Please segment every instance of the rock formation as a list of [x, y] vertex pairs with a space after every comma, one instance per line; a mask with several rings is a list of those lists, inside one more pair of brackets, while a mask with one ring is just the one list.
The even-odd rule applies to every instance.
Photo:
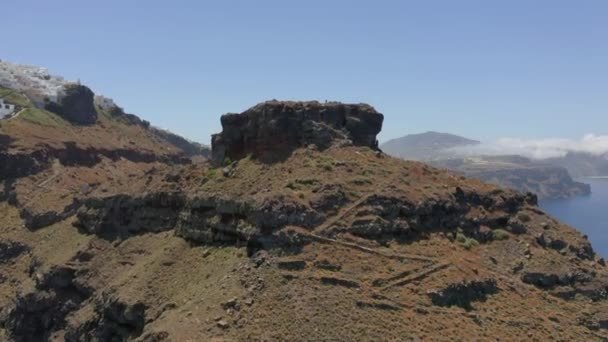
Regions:
[[355, 105], [332, 102], [323, 104], [318, 102], [295, 102], [269, 101], [257, 105], [239, 114], [227, 114], [222, 116], [221, 120], [223, 131], [212, 137], [212, 158], [215, 163], [222, 163], [224, 159], [237, 160], [249, 154], [260, 157], [282, 155], [296, 148], [313, 144], [322, 149], [328, 148], [331, 144], [337, 141], [349, 142], [357, 146], [367, 146], [376, 150], [378, 146], [376, 136], [381, 130], [384, 115], [379, 113], [371, 106], [364, 104]]
[[68, 121], [75, 124], [82, 125], [89, 125], [94, 124], [97, 120], [97, 112], [94, 103], [94, 93], [86, 86], [78, 84], [68, 84], [63, 87], [62, 93], [57, 102], [48, 102], [46, 106], [47, 109], [58, 114]]

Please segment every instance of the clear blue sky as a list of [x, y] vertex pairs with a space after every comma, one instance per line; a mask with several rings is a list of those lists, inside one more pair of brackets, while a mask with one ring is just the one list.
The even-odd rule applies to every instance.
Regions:
[[579, 137], [585, 133], [608, 134], [608, 0], [507, 0], [331, 1], [250, 0], [246, 1], [140, 1], [118, 0], [93, 1], [3, 0], [0, 27], [3, 31], [0, 58], [15, 62], [41, 65], [70, 79], [80, 79], [96, 91], [114, 98], [120, 105], [159, 126], [203, 142], [209, 142], [209, 135], [220, 130], [219, 115], [228, 112], [239, 112], [266, 99], [329, 100], [370, 103], [386, 115], [381, 140], [429, 130], [450, 132], [484, 140], [505, 136], [528, 138], [561, 137]]

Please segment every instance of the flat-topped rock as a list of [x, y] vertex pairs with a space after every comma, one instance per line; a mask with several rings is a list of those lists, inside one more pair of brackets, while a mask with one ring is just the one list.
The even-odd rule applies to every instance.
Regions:
[[280, 156], [291, 151], [296, 148], [314, 144], [320, 149], [325, 149], [336, 143], [370, 147], [376, 150], [378, 145], [376, 137], [381, 130], [384, 116], [368, 104], [345, 104], [337, 102], [322, 103], [315, 101], [306, 102], [278, 101], [273, 100], [259, 104], [239, 114], [224, 114], [221, 119], [223, 131], [212, 138], [212, 146], [213, 162], [222, 163], [225, 159], [236, 160], [250, 154], [257, 157], [267, 157]]

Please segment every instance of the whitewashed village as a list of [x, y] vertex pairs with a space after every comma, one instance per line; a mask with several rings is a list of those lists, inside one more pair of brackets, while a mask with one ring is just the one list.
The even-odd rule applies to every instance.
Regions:
[[[63, 77], [50, 74], [47, 68], [36, 66], [12, 63], [0, 60], [0, 87], [16, 90], [26, 95], [34, 104], [40, 108], [44, 108], [47, 102], [57, 102], [62, 98], [64, 86], [71, 83], [79, 83], [79, 81], [75, 82], [66, 80]], [[0, 120], [9, 119], [17, 114], [18, 109], [15, 105], [10, 103], [4, 98], [0, 96]], [[95, 97], [95, 104], [102, 108], [107, 109], [116, 105], [112, 99], [99, 95]]]

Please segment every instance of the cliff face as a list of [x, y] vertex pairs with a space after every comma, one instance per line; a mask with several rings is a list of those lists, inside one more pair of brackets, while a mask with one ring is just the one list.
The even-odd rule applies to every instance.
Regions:
[[521, 156], [481, 156], [468, 158], [440, 160], [431, 162], [434, 166], [447, 168], [470, 177], [479, 179], [523, 192], [532, 192], [542, 199], [554, 199], [588, 195], [591, 193], [591, 187], [587, 184], [574, 181], [566, 169], [564, 168], [536, 162]]
[[[190, 164], [100, 156], [94, 164], [50, 162], [35, 173], [22, 174], [15, 169], [0, 193], [0, 263], [0, 340], [130, 341], [197, 340], [362, 340], [441, 339], [447, 335], [464, 340], [490, 339], [583, 340], [607, 338], [608, 270], [585, 236], [553, 219], [537, 207], [535, 194], [524, 194], [419, 163], [392, 158], [374, 149], [381, 115], [362, 105], [325, 105], [305, 103], [262, 104], [250, 113], [223, 118], [224, 130], [214, 138], [218, 162], [228, 157], [233, 160], [220, 167], [209, 164]], [[270, 163], [260, 157], [277, 153], [281, 162]], [[128, 125], [122, 129], [140, 134], [147, 131]], [[286, 136], [282, 129], [295, 133], [297, 140]]]
[[93, 125], [97, 120], [97, 112], [94, 103], [94, 93], [86, 86], [78, 84], [68, 84], [63, 87], [62, 93], [57, 102], [48, 102], [45, 108], [58, 114], [71, 123], [82, 125]]
[[[577, 169], [572, 167], [562, 167], [562, 164], [567, 164], [568, 157], [542, 161], [537, 161], [518, 155], [472, 155], [462, 158], [462, 152], [480, 142], [451, 134], [432, 132], [409, 135], [386, 142], [381, 146], [382, 150], [393, 156], [405, 159], [423, 161], [435, 166], [452, 170], [465, 175], [525, 192], [531, 191], [543, 199], [557, 199], [590, 194], [591, 189], [588, 184], [573, 181], [571, 175], [581, 176]], [[576, 164], [580, 167], [586, 163], [570, 163]], [[574, 155], [570, 155], [570, 159], [574, 159]], [[574, 168], [576, 173], [572, 174]]]
[[336, 103], [267, 101], [239, 114], [227, 114], [222, 116], [221, 121], [223, 129], [222, 133], [212, 136], [213, 161], [220, 164], [226, 158], [237, 160], [249, 154], [259, 157], [278, 156], [289, 152], [297, 148], [313, 144], [322, 149], [328, 148], [331, 144], [340, 141], [358, 146], [367, 146], [377, 150], [376, 135], [380, 132], [384, 116], [368, 105], [357, 105]]
[[554, 199], [588, 195], [592, 192], [590, 185], [575, 181], [571, 178], [566, 169], [557, 167], [547, 166], [538, 166], [529, 168], [477, 171], [465, 172], [467, 176], [476, 178], [518, 190], [524, 192], [531, 192], [536, 194], [543, 199]]

